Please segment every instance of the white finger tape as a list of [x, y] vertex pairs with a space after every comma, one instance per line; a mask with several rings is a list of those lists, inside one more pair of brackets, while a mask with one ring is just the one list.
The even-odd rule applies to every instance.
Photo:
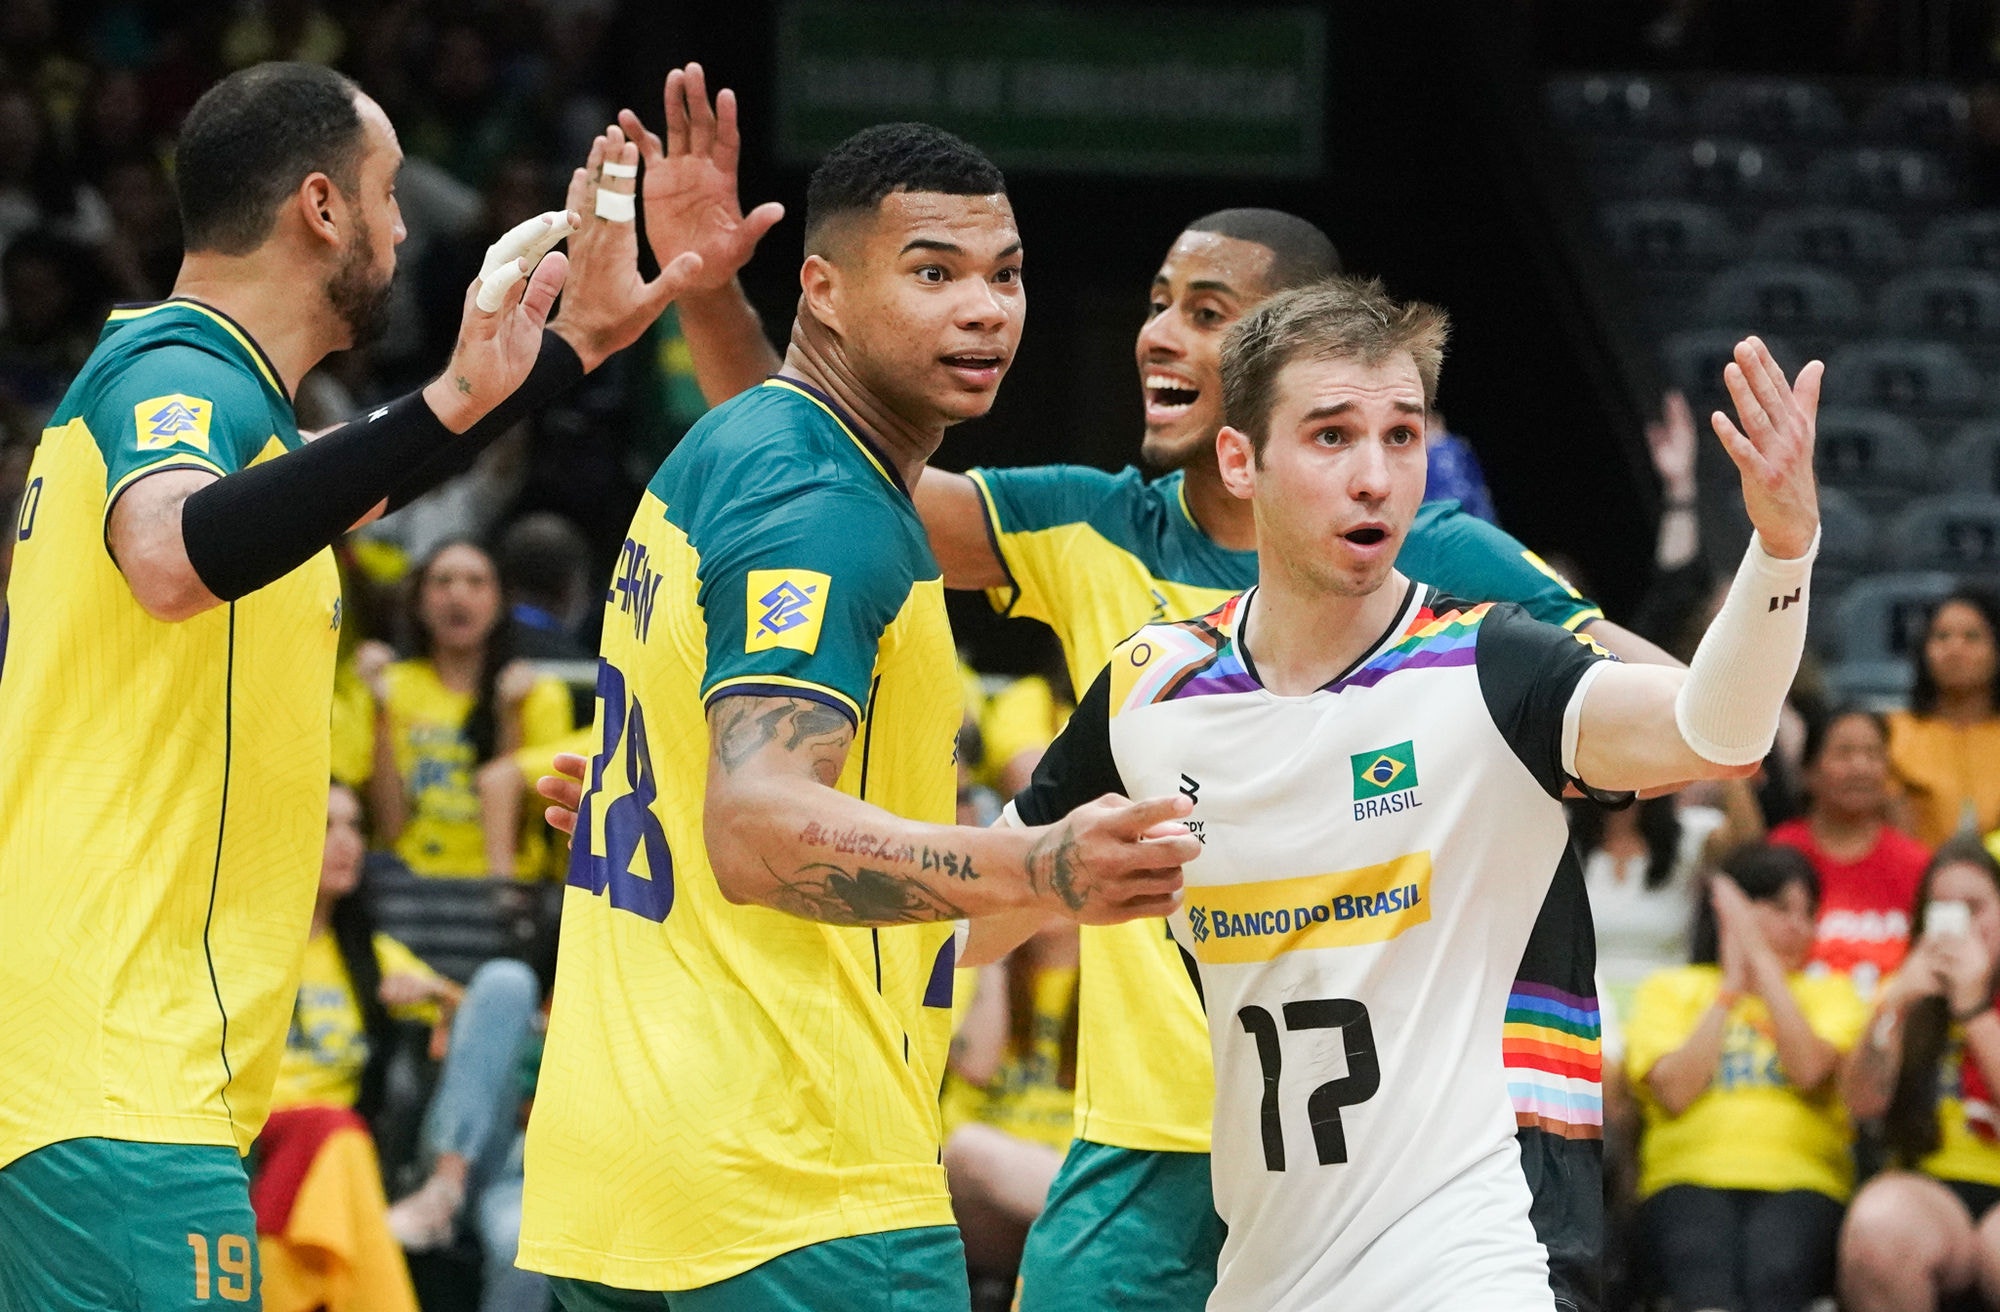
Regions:
[[628, 193], [614, 192], [601, 187], [596, 194], [595, 212], [599, 217], [616, 222], [632, 222], [636, 216], [636, 205], [634, 196]]
[[542, 214], [518, 224], [488, 248], [483, 262], [477, 304], [484, 313], [497, 312], [508, 289], [525, 275], [516, 261], [525, 259], [529, 270], [537, 266], [544, 256], [578, 227], [577, 217], [566, 211], [555, 211]]
[[476, 303], [481, 312], [492, 314], [500, 309], [506, 294], [524, 275], [518, 262], [510, 262], [500, 267], [482, 273]]
[[628, 164], [617, 161], [605, 161], [601, 166], [603, 175], [607, 177], [620, 178], [635, 178], [639, 176], [639, 167], [635, 164]]

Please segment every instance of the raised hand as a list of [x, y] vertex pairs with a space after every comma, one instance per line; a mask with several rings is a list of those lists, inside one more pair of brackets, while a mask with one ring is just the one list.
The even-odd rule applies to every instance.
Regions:
[[1697, 433], [1692, 413], [1684, 395], [1676, 390], [1665, 393], [1660, 417], [1646, 425], [1645, 432], [1653, 465], [1661, 480], [1664, 491], [1670, 501], [1688, 501], [1694, 496], [1696, 488]]
[[610, 197], [631, 197], [636, 190], [639, 150], [618, 126], [610, 126], [594, 140], [586, 165], [573, 172], [566, 203], [582, 217], [580, 231], [569, 239], [570, 274], [567, 290], [552, 328], [574, 347], [587, 373], [609, 356], [636, 341], [701, 272], [701, 256], [689, 251], [661, 261], [661, 272], [649, 282], [639, 274], [636, 223], [629, 215], [631, 205], [600, 204], [600, 190]]
[[[542, 331], [568, 273], [568, 260], [561, 252], [548, 251], [532, 266], [524, 256], [514, 258], [511, 274], [488, 269], [467, 288], [457, 342], [444, 372], [424, 388], [425, 401], [449, 431], [463, 433], [524, 382], [540, 353]], [[506, 282], [494, 311], [483, 310], [479, 299], [484, 285], [496, 281]], [[521, 243], [524, 251], [535, 245], [532, 235]]]
[[1201, 855], [1201, 845], [1179, 821], [1193, 805], [1183, 796], [1133, 801], [1108, 794], [1071, 812], [1065, 819], [1051, 826], [1031, 850], [1028, 860], [1031, 890], [1055, 911], [1082, 924], [1108, 924], [1169, 914], [1179, 905], [1183, 865]]
[[1806, 364], [1794, 382], [1788, 382], [1766, 345], [1754, 335], [1739, 343], [1723, 375], [1739, 417], [1735, 424], [1720, 410], [1713, 412], [1710, 423], [1739, 470], [1748, 516], [1773, 558], [1796, 559], [1807, 553], [1819, 528], [1819, 513], [1813, 463], [1816, 417], [1824, 368], [1818, 360]]
[[684, 294], [693, 295], [724, 289], [751, 257], [758, 242], [785, 214], [778, 202], [764, 202], [745, 216], [739, 199], [737, 174], [740, 147], [735, 96], [725, 87], [710, 106], [702, 66], [694, 63], [669, 72], [664, 88], [667, 134], [665, 145], [629, 110], [620, 111], [619, 122], [626, 136], [638, 143], [644, 164], [643, 203], [648, 241], [661, 267], [691, 251], [702, 258], [701, 272], [691, 277]]

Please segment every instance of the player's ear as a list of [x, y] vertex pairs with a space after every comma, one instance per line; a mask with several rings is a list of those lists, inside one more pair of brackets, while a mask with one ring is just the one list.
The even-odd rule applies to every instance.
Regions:
[[1233, 427], [1225, 425], [1219, 430], [1216, 440], [1218, 463], [1223, 484], [1232, 495], [1240, 499], [1250, 500], [1254, 492], [1256, 460], [1254, 448], [1248, 435]]
[[345, 199], [326, 174], [315, 171], [302, 180], [293, 200], [305, 228], [313, 237], [330, 245], [338, 245], [340, 238], [340, 225], [345, 219]]
[[801, 267], [800, 277], [803, 305], [811, 311], [813, 318], [836, 334], [843, 332], [837, 303], [839, 268], [821, 254], [811, 254], [806, 257]]

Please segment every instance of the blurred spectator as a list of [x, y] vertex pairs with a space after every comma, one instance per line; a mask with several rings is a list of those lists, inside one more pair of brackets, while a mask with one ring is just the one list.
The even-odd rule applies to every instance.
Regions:
[[95, 344], [109, 300], [99, 274], [99, 266], [89, 251], [47, 229], [37, 229], [18, 236], [0, 255], [0, 292], [9, 308], [8, 322], [0, 331], [0, 396], [44, 418], [50, 414]]
[[417, 1305], [406, 1264], [387, 1225], [388, 1205], [368, 1121], [382, 1106], [385, 1065], [393, 1043], [391, 1014], [435, 1023], [438, 1003], [455, 1003], [459, 989], [433, 972], [398, 942], [375, 931], [357, 890], [364, 847], [359, 799], [338, 783], [330, 789], [324, 856], [295, 1011], [281, 1062], [270, 1118], [258, 1141], [250, 1193], [257, 1216], [264, 1305], [271, 1312], [414, 1312]]
[[1619, 1017], [1628, 1016], [1640, 984], [1657, 972], [1687, 962], [1702, 873], [1717, 855], [1762, 837], [1762, 823], [1746, 786], [1735, 781], [1709, 794], [1719, 805], [1708, 805], [1684, 795], [1649, 799], [1620, 809], [1585, 801], [1569, 804], [1572, 836], [1582, 861], [1597, 939], [1599, 995], [1609, 1001], [1605, 1039], [1614, 1061], [1620, 1050]]
[[1889, 759], [1908, 808], [1908, 829], [1918, 840], [1933, 847], [1958, 833], [1981, 835], [2000, 827], [2000, 645], [2000, 600], [1981, 590], [1961, 588], [1943, 601], [1932, 614], [1923, 643], [1913, 652], [1914, 678], [1909, 710], [1890, 713]]
[[1802, 854], [1788, 848], [1748, 847], [1729, 854], [1711, 885], [1690, 965], [1660, 973], [1642, 985], [1627, 1028], [1627, 1074], [1646, 1115], [1640, 1154], [1640, 1227], [1655, 1283], [1676, 1309], [1731, 1309], [1737, 1312], [1799, 1312], [1831, 1286], [1836, 1234], [1853, 1179], [1849, 1125], [1834, 1084], [1839, 1058], [1857, 1040], [1867, 1013], [1844, 975], [1806, 976], [1818, 900], [1817, 876]]
[[440, 27], [429, 55], [429, 95], [413, 112], [402, 139], [407, 151], [430, 159], [467, 185], [484, 189], [502, 159], [542, 142], [520, 73], [505, 78], [483, 26], [461, 20]]
[[347, 46], [344, 30], [322, 7], [307, 0], [254, 0], [236, 5], [236, 16], [222, 37], [221, 56], [230, 71], [270, 60], [298, 61], [334, 66]]
[[1858, 1121], [1883, 1117], [1893, 1168], [1870, 1181], [1854, 1201], [1840, 1239], [1840, 1291], [1847, 1312], [1907, 1312], [1935, 1308], [1959, 1294], [1984, 1295], [1954, 1306], [2000, 1306], [2000, 1112], [2000, 1021], [1994, 1013], [1995, 962], [2000, 960], [2000, 864], [1975, 842], [1956, 840], [1941, 848], [1925, 873], [1912, 909], [1917, 941], [1899, 971], [1881, 990], [1865, 1040], [1848, 1062], [1844, 1080], [1850, 1109]]
[[1001, 962], [979, 970], [972, 1003], [954, 1038], [943, 1107], [947, 1135], [943, 1159], [975, 1286], [992, 1280], [1011, 1292], [1027, 1230], [1041, 1211], [1072, 1134], [1078, 1021], [1077, 996], [1078, 935], [1075, 925], [1057, 921]]
[[577, 636], [588, 607], [596, 599], [591, 593], [588, 545], [580, 531], [566, 517], [542, 511], [517, 520], [503, 532], [498, 545], [498, 566], [504, 583], [517, 656], [529, 659], [546, 660], [594, 659], [595, 651], [587, 650]]
[[516, 1268], [523, 1183], [523, 1129], [540, 1060], [546, 1013], [536, 972], [523, 962], [504, 958], [488, 961], [473, 973], [453, 1021], [440, 1079], [424, 1121], [420, 1150], [429, 1172], [421, 1186], [388, 1210], [389, 1227], [408, 1252], [424, 1252], [450, 1244], [463, 1224], [469, 1224], [484, 1256], [480, 1312], [548, 1312], [553, 1297], [545, 1275]]
[[103, 200], [65, 166], [46, 111], [26, 85], [0, 82], [0, 250], [31, 228], [47, 228], [57, 236], [89, 246], [104, 239], [110, 228], [110, 218]]
[[513, 625], [502, 608], [499, 576], [490, 555], [462, 539], [438, 548], [416, 568], [411, 580], [413, 659], [390, 662], [379, 646], [359, 654], [356, 661], [376, 703], [374, 765], [369, 787], [378, 843], [390, 845], [411, 871], [420, 876], [533, 875], [538, 856], [525, 852], [505, 870], [489, 871], [473, 774], [479, 765], [528, 745], [549, 743], [571, 731], [571, 703], [566, 687], [514, 659]]
[[1063, 728], [1074, 709], [1065, 672], [1057, 671], [1049, 675], [1030, 675], [1012, 681], [992, 696], [980, 717], [979, 726], [985, 764], [985, 775], [1004, 802], [1026, 787], [1045, 750]]
[[103, 248], [103, 261], [115, 288], [114, 299], [125, 301], [151, 301], [163, 299], [170, 293], [178, 274], [182, 250], [177, 205], [164, 168], [155, 156], [135, 153], [108, 165], [102, 172], [101, 183], [113, 226]]
[[593, 718], [567, 735], [545, 743], [523, 747], [508, 756], [497, 757], [480, 768], [475, 777], [488, 869], [505, 870], [511, 861], [518, 872], [524, 863], [556, 880], [564, 879], [568, 863], [568, 846], [544, 827], [536, 780], [553, 772], [553, 757], [559, 753], [574, 754], [590, 760], [599, 749], [597, 726]]
[[1456, 500], [1465, 512], [1489, 523], [1498, 524], [1497, 515], [1478, 455], [1468, 440], [1450, 431], [1442, 412], [1433, 407], [1428, 415], [1425, 440], [1427, 463], [1426, 501]]
[[1863, 999], [1872, 998], [1881, 979], [1897, 970], [1910, 937], [1908, 911], [1930, 856], [1929, 849], [1887, 823], [1892, 800], [1889, 782], [1887, 722], [1878, 713], [1849, 707], [1809, 725], [1805, 751], [1805, 783], [1810, 802], [1806, 815], [1772, 829], [1770, 842], [1798, 849], [1813, 863], [1821, 882], [1821, 900], [1813, 962], [1849, 975]]

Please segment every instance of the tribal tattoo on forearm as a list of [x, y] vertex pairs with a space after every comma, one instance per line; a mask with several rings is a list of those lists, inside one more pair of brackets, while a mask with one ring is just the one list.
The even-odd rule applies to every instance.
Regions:
[[1038, 840], [1028, 853], [1027, 866], [1031, 890], [1050, 889], [1073, 911], [1082, 909], [1087, 899], [1085, 891], [1078, 887], [1078, 877], [1084, 873], [1072, 822], [1066, 821]]

